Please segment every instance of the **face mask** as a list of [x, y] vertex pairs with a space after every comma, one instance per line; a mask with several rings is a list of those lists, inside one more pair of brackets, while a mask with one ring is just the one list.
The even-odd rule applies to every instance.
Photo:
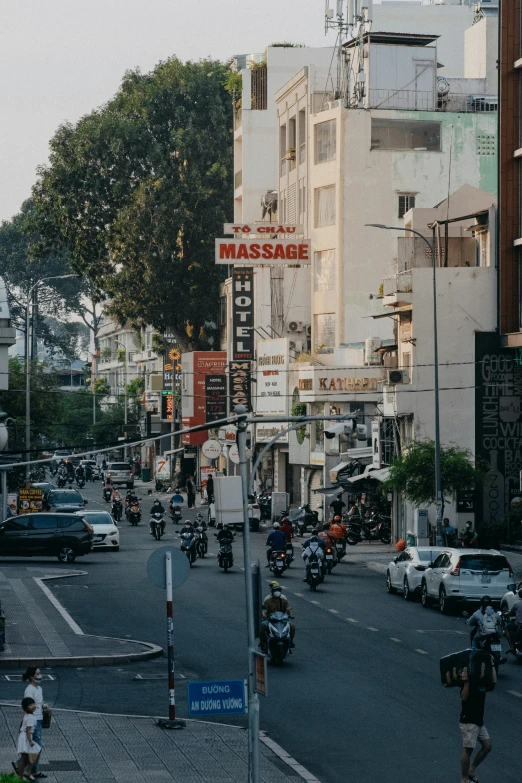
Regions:
[[36, 675], [35, 674], [34, 679], [37, 682], [41, 682], [42, 680], [42, 676], [40, 675]]
[[274, 597], [279, 598], [281, 596], [281, 592], [280, 591], [276, 591], [273, 593]]

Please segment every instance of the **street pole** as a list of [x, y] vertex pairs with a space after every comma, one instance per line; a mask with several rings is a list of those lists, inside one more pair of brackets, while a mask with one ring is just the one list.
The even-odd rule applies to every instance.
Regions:
[[175, 695], [174, 655], [173, 638], [173, 597], [172, 574], [172, 560], [170, 551], [166, 551], [166, 581], [167, 603], [167, 628], [168, 650], [168, 676], [169, 698], [169, 720], [176, 721]]
[[382, 224], [365, 224], [366, 226], [395, 231], [407, 231], [420, 237], [426, 244], [431, 254], [433, 278], [432, 286], [433, 292], [433, 338], [434, 360], [434, 405], [435, 427], [435, 486], [436, 508], [436, 527], [437, 545], [441, 547], [443, 542], [442, 533], [442, 512], [443, 502], [441, 468], [440, 420], [439, 395], [438, 339], [437, 318], [436, 260], [434, 249], [432, 245], [423, 234], [410, 228], [389, 226]]
[[6, 520], [7, 516], [7, 493], [8, 489], [7, 482], [7, 470], [3, 469], [2, 470], [2, 520]]
[[[128, 419], [127, 388], [128, 366], [128, 352], [126, 346], [122, 341], [115, 339], [115, 343], [121, 346], [125, 351], [124, 374], [124, 424], [126, 429], [128, 423]], [[128, 446], [124, 445], [124, 460], [127, 456], [127, 447]]]
[[237, 441], [239, 456], [240, 475], [242, 480], [243, 515], [244, 521], [243, 540], [247, 625], [248, 661], [248, 692], [249, 756], [249, 783], [260, 783], [259, 721], [259, 698], [255, 688], [255, 635], [251, 557], [250, 548], [250, 533], [248, 509], [248, 481], [246, 447], [247, 424], [246, 420], [247, 410], [244, 405], [237, 405], [234, 410], [238, 417], [237, 426]]

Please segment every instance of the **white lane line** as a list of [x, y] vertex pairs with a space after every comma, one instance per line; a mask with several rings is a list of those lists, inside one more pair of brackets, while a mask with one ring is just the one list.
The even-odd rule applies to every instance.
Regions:
[[512, 690], [508, 690], [508, 693], [517, 697], [522, 698], [522, 693]]
[[329, 612], [335, 614], [339, 614], [339, 611], [334, 609], [328, 609]]
[[366, 627], [366, 629], [374, 632], [378, 632], [378, 629], [373, 627]]
[[402, 643], [402, 640], [398, 638], [392, 637], [390, 637], [390, 640], [395, 642], [398, 643]]
[[415, 651], [421, 654], [427, 655], [428, 653], [428, 652], [424, 650], [419, 648], [415, 648]]
[[80, 635], [84, 635], [83, 631], [74, 620], [54, 595], [44, 583], [41, 578], [34, 578], [35, 583], [37, 584], [67, 623], [75, 634]]
[[309, 602], [315, 605], [320, 605], [320, 603], [321, 602], [317, 601], [313, 600], [315, 601], [311, 601]]
[[353, 618], [346, 618], [347, 621], [353, 623], [358, 623], [359, 621]]
[[303, 594], [296, 592], [293, 593], [293, 594], [299, 597], [303, 597]]

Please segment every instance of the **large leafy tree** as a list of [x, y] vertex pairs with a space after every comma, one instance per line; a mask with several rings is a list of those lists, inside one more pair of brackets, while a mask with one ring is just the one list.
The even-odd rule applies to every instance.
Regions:
[[68, 252], [73, 267], [97, 283], [110, 297], [109, 312], [121, 321], [150, 323], [161, 332], [172, 331], [185, 349], [211, 346], [222, 270], [214, 264], [214, 240], [232, 211], [232, 114], [230, 98], [224, 86], [226, 66], [213, 60], [183, 63], [175, 58], [159, 64], [152, 73], [128, 72], [114, 100], [73, 125], [62, 125], [51, 142], [50, 166], [41, 169], [33, 193], [35, 209], [33, 227], [40, 237], [35, 252]]

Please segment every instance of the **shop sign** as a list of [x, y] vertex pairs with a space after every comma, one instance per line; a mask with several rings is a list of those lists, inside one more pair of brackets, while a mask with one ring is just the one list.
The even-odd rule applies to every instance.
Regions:
[[[262, 424], [257, 422], [256, 427], [256, 443], [267, 442], [273, 438], [288, 426], [286, 423]], [[279, 443], [288, 443], [288, 433], [286, 433], [276, 440], [276, 445]]]
[[163, 390], [161, 396], [161, 421], [172, 421], [173, 416], [174, 400], [174, 396], [172, 391], [167, 390]]
[[380, 469], [382, 466], [382, 448], [380, 428], [381, 422], [379, 417], [372, 420], [371, 426], [372, 446], [372, 466], [376, 469]]
[[202, 451], [203, 455], [209, 459], [217, 459], [221, 455], [222, 451], [221, 446], [218, 441], [213, 439], [208, 439], [202, 446]]
[[303, 225], [292, 225], [272, 223], [273, 224], [263, 223], [254, 223], [249, 224], [243, 224], [225, 223], [223, 227], [223, 233], [236, 235], [241, 234], [250, 234], [255, 233], [264, 235], [269, 234], [304, 234]]
[[235, 426], [229, 425], [226, 427], [220, 428], [218, 432], [219, 441], [223, 441], [227, 443], [236, 443], [236, 438], [237, 430]]
[[237, 267], [233, 269], [232, 282], [233, 293], [232, 298], [232, 351], [234, 360], [254, 360], [255, 345], [254, 340], [254, 276], [252, 267]]
[[368, 390], [377, 391], [377, 385], [380, 379], [376, 378], [358, 377], [351, 377], [347, 378], [319, 378], [319, 391], [364, 391]]
[[170, 458], [167, 454], [167, 456], [155, 456], [155, 477], [157, 478], [170, 479]]
[[310, 465], [325, 466], [325, 452], [318, 452], [310, 451]]
[[288, 341], [285, 337], [273, 340], [259, 341], [257, 345], [257, 375], [256, 398], [256, 413], [262, 415], [286, 415], [288, 410]]
[[231, 361], [229, 364], [229, 389], [230, 411], [233, 412], [236, 405], [241, 404], [245, 406], [248, 412], [252, 411], [251, 400], [251, 361]]
[[40, 512], [42, 509], [42, 502], [43, 492], [41, 488], [37, 488], [27, 485], [19, 490], [19, 514], [26, 514], [36, 512]]
[[206, 418], [207, 423], [226, 418], [227, 413], [226, 408], [226, 377], [223, 373], [218, 375], [207, 375], [205, 379]]
[[310, 242], [306, 240], [278, 239], [263, 240], [255, 239], [237, 239], [233, 240], [215, 239], [215, 264], [251, 263], [258, 265], [289, 264], [310, 264]]

